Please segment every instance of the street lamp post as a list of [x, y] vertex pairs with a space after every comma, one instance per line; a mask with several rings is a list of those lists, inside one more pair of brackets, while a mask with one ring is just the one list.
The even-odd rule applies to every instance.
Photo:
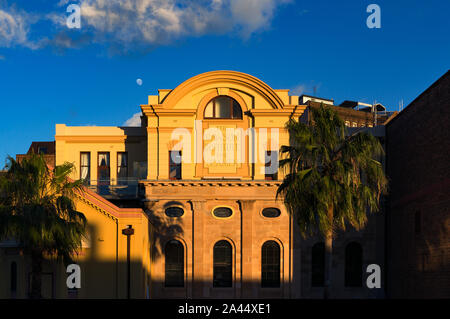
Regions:
[[130, 247], [131, 237], [134, 233], [134, 228], [133, 230], [132, 225], [128, 225], [128, 227], [122, 230], [122, 234], [126, 236], [127, 236], [127, 299], [130, 299], [130, 278], [131, 280], [130, 271]]

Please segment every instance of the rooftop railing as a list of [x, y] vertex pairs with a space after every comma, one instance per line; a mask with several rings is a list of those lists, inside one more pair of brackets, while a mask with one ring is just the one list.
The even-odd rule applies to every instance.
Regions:
[[108, 199], [134, 199], [139, 197], [139, 186], [138, 179], [134, 178], [124, 178], [126, 179], [108, 180], [90, 180], [85, 184], [88, 189]]

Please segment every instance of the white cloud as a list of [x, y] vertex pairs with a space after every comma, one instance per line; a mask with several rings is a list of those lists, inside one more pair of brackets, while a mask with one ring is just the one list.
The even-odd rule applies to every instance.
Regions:
[[136, 113], [130, 118], [126, 121], [124, 122], [123, 126], [127, 126], [140, 127], [141, 125], [141, 120], [140, 116], [143, 114], [140, 112], [138, 113]]
[[151, 46], [165, 44], [181, 37], [190, 36], [200, 36], [206, 34], [222, 34], [232, 32], [236, 32], [245, 38], [260, 30], [267, 28], [270, 24], [277, 8], [281, 4], [289, 1], [285, 0], [153, 0], [80, 0], [83, 31], [93, 33], [95, 42], [104, 43], [113, 40], [116, 45], [126, 49], [138, 46]]
[[230, 0], [230, 7], [234, 23], [242, 28], [241, 34], [245, 37], [249, 36], [254, 32], [258, 30], [267, 28], [269, 26], [275, 12], [276, 7], [281, 4], [289, 2], [290, 1], [258, 0]]
[[296, 86], [290, 90], [290, 93], [294, 95], [301, 95], [305, 93], [307, 89], [305, 84], [300, 84]]
[[[78, 0], [81, 8], [81, 29], [74, 31], [66, 28], [66, 21], [68, 14], [64, 8], [71, 2], [67, 0], [60, 0], [56, 5], [59, 10], [40, 15], [32, 21], [28, 18], [32, 15], [6, 8], [0, 8], [0, 47], [8, 47], [19, 45], [34, 48], [50, 45], [60, 48], [76, 48], [95, 43], [104, 45], [115, 51], [123, 53], [130, 51], [136, 51], [170, 43], [180, 38], [200, 36], [208, 34], [237, 34], [245, 39], [257, 32], [269, 28], [277, 9], [283, 4], [292, 0]], [[50, 34], [36, 42], [29, 41], [30, 26], [40, 20], [44, 20], [50, 23]]]
[[32, 46], [28, 39], [29, 26], [28, 24], [26, 15], [23, 13], [18, 13], [18, 12], [0, 9], [0, 47], [12, 47], [18, 45], [32, 47]]
[[323, 84], [319, 83], [309, 82], [311, 83], [305, 83], [299, 84], [290, 89], [290, 93], [293, 95], [298, 95], [307, 94], [311, 95], [312, 94], [317, 94], [317, 92], [321, 86]]

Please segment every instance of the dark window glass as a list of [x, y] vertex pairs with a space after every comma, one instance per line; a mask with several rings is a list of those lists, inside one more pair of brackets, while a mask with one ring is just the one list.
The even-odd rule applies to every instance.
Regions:
[[126, 152], [118, 152], [117, 155], [117, 176], [118, 184], [127, 184], [128, 170], [128, 153]]
[[325, 247], [324, 243], [316, 243], [312, 248], [311, 264], [312, 270], [312, 274], [311, 283], [312, 287], [323, 287], [325, 278]]
[[278, 180], [278, 152], [276, 151], [267, 151], [266, 153], [265, 168], [265, 179], [268, 180]]
[[231, 216], [233, 212], [231, 211], [233, 210], [227, 207], [219, 207], [214, 209], [213, 214], [215, 217], [222, 218], [226, 218]]
[[345, 252], [345, 286], [350, 287], [362, 287], [362, 248], [360, 244], [355, 242], [352, 242], [347, 245]]
[[223, 240], [216, 243], [213, 249], [213, 287], [232, 287], [232, 245], [227, 241]]
[[102, 152], [98, 153], [98, 181], [99, 185], [109, 185], [110, 183], [110, 156], [109, 152]]
[[238, 119], [242, 119], [242, 111], [240, 106], [237, 102], [233, 100], [233, 118]]
[[10, 285], [11, 297], [15, 298], [16, 297], [17, 287], [17, 266], [16, 262], [12, 262], [11, 265], [11, 270]]
[[47, 147], [38, 147], [38, 154], [47, 154]]
[[109, 190], [110, 180], [110, 153], [108, 152], [99, 152], [98, 155], [98, 159], [97, 182], [97, 192], [101, 195], [106, 195], [110, 194], [110, 188]]
[[181, 179], [182, 173], [181, 169], [182, 165], [181, 161], [182, 161], [181, 151], [169, 151], [169, 179], [173, 180], [177, 180]]
[[204, 113], [204, 118], [229, 119], [242, 119], [242, 111], [240, 106], [238, 102], [232, 98], [225, 96], [218, 96], [209, 102], [206, 107]]
[[278, 243], [274, 241], [268, 241], [263, 244], [262, 248], [261, 281], [261, 286], [264, 288], [275, 288], [280, 287], [280, 247]]
[[184, 213], [183, 209], [179, 207], [170, 207], [165, 210], [165, 214], [169, 217], [181, 217]]
[[420, 211], [416, 211], [415, 214], [415, 232], [416, 234], [420, 234], [421, 232], [421, 213]]
[[184, 287], [184, 247], [179, 241], [175, 240], [171, 240], [166, 244], [165, 249], [165, 287]]
[[91, 161], [90, 156], [90, 152], [81, 152], [80, 155], [80, 179], [82, 179], [86, 181], [86, 183], [89, 183], [90, 181], [90, 167]]
[[281, 214], [280, 210], [276, 208], [265, 208], [264, 210], [263, 208], [262, 214], [264, 217], [273, 218], [279, 217]]
[[219, 97], [214, 100], [215, 106], [215, 117], [219, 118], [223, 118], [227, 119], [228, 118], [232, 118], [232, 113], [233, 109], [232, 107], [232, 103], [229, 98], [225, 97]]

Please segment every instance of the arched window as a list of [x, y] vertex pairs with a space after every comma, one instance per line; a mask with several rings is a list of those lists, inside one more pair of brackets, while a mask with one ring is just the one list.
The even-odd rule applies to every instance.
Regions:
[[214, 245], [213, 252], [213, 287], [232, 287], [232, 247], [230, 243], [225, 240], [221, 240]]
[[311, 253], [311, 267], [312, 271], [311, 284], [312, 287], [324, 287], [325, 271], [325, 247], [323, 242], [313, 245]]
[[356, 242], [352, 242], [347, 245], [345, 251], [345, 286], [350, 287], [362, 287], [362, 258], [363, 260], [362, 252], [362, 248], [360, 244]]
[[237, 101], [230, 97], [226, 96], [218, 96], [210, 101], [207, 105], [204, 112], [204, 119], [242, 119], [242, 111], [240, 106]]
[[184, 287], [184, 247], [179, 241], [175, 240], [170, 240], [165, 247], [165, 287]]
[[12, 262], [11, 264], [11, 268], [10, 285], [11, 297], [14, 298], [16, 297], [17, 289], [17, 266], [16, 262]]
[[261, 286], [264, 288], [275, 288], [280, 287], [280, 247], [278, 243], [272, 240], [264, 243], [262, 247], [261, 275]]
[[213, 214], [215, 217], [220, 218], [226, 218], [231, 217], [233, 213], [232, 209], [231, 209], [227, 207], [218, 207], [214, 209]]

